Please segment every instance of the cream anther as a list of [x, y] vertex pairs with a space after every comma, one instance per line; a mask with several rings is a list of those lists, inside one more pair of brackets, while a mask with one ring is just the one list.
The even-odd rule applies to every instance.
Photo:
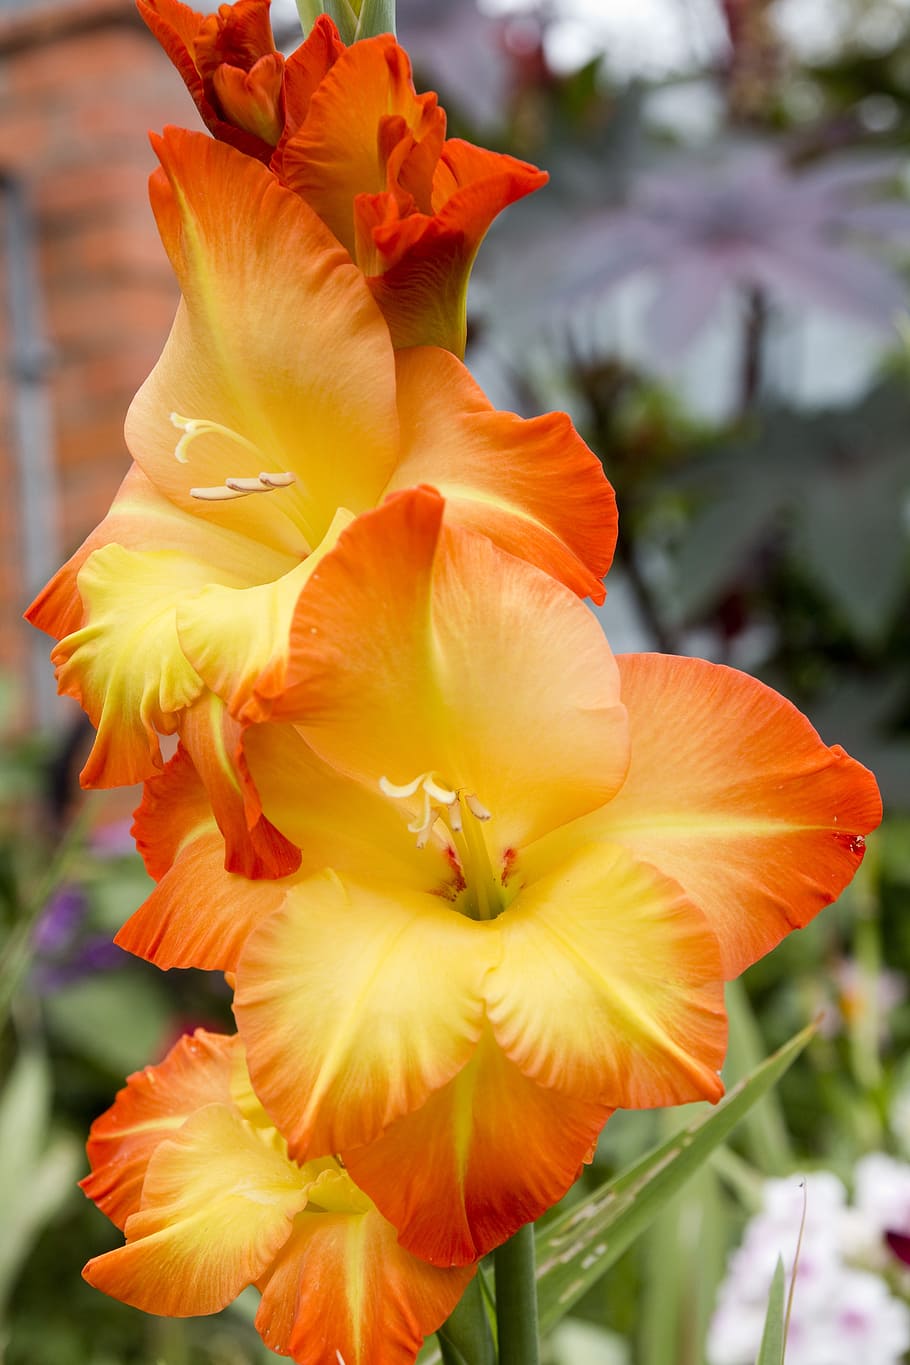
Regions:
[[492, 814], [487, 808], [483, 806], [474, 793], [464, 793], [464, 798], [465, 802], [473, 816], [481, 822], [485, 822], [492, 818]]
[[190, 495], [198, 499], [213, 501], [229, 500], [248, 496], [255, 493], [271, 492], [275, 489], [289, 486], [295, 482], [295, 475], [289, 472], [274, 475], [262, 474], [254, 478], [240, 477], [231, 477], [225, 480], [225, 485], [212, 487], [190, 488]]

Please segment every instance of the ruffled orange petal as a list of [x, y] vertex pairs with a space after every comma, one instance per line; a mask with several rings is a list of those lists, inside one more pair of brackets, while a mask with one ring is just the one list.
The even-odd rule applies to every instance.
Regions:
[[210, 1103], [229, 1103], [237, 1040], [198, 1029], [192, 1036], [183, 1035], [162, 1063], [132, 1074], [111, 1107], [93, 1123], [87, 1147], [92, 1172], [79, 1183], [82, 1189], [117, 1226], [122, 1229], [128, 1217], [139, 1209], [142, 1185], [150, 1158], [160, 1142], [179, 1129], [195, 1110]]
[[[484, 986], [488, 1012], [497, 1043], [523, 1073], [538, 1084], [574, 1097], [626, 1108], [663, 1106], [704, 1099], [717, 1101], [724, 1091], [718, 1072], [725, 1056], [727, 1031], [719, 948], [707, 921], [676, 884], [616, 846], [593, 845], [552, 866], [546, 874], [529, 882], [495, 923], [502, 940], [502, 954]], [[527, 874], [520, 858], [517, 875]]]
[[194, 38], [193, 51], [197, 67], [204, 80], [213, 77], [221, 65], [226, 63], [248, 71], [264, 56], [274, 54], [276, 50], [270, 22], [270, 0], [234, 0], [202, 18]]
[[[358, 42], [342, 52], [310, 99], [307, 116], [295, 134], [285, 142], [273, 164], [284, 183], [306, 200], [353, 256], [356, 250], [353, 207], [355, 195], [381, 193], [390, 190], [388, 160], [397, 144], [406, 138], [408, 149], [429, 138], [435, 150], [429, 170], [441, 150], [446, 121], [434, 94], [415, 95], [408, 57], [388, 34]], [[406, 188], [424, 192], [429, 209], [430, 178], [424, 187], [412, 181]]]
[[386, 492], [429, 483], [447, 498], [447, 517], [484, 534], [512, 553], [546, 570], [581, 596], [604, 601], [603, 578], [612, 563], [618, 526], [615, 495], [598, 460], [584, 443], [565, 414], [554, 413], [528, 420], [494, 408], [456, 357], [437, 349], [419, 348], [397, 355], [398, 399], [402, 436], [402, 456]]
[[126, 1221], [127, 1245], [89, 1261], [82, 1274], [91, 1285], [126, 1303], [152, 1313], [176, 1317], [217, 1312], [263, 1274], [291, 1233], [294, 1215], [306, 1204], [308, 1180], [230, 1105], [211, 1104], [194, 1112], [174, 1135], [158, 1145], [149, 1161], [142, 1192], [141, 1208]]
[[284, 693], [263, 703], [261, 714], [292, 719], [323, 759], [376, 790], [382, 778], [400, 786], [431, 770], [447, 787], [472, 792], [493, 816], [486, 829], [496, 857], [607, 799], [621, 784], [627, 762], [625, 724], [610, 651], [593, 617], [566, 589], [538, 570], [501, 551], [484, 538], [456, 528], [440, 533], [444, 501], [431, 489], [419, 489], [393, 497], [375, 513], [365, 514], [347, 529], [302, 593], [295, 617]]
[[300, 852], [265, 816], [244, 756], [243, 727], [229, 713], [221, 699], [207, 692], [180, 717], [181, 740], [206, 788], [217, 823], [225, 842], [225, 869], [248, 878], [283, 878], [296, 871], [300, 863]]
[[[205, 136], [170, 128], [155, 144], [164, 167], [151, 180], [152, 208], [185, 297], [162, 356], [131, 406], [126, 425], [127, 444], [159, 491], [191, 515], [237, 532], [300, 561], [322, 540], [340, 506], [356, 512], [373, 505], [388, 480], [398, 451], [393, 354], [386, 327], [359, 272], [315, 214], [259, 163]], [[258, 480], [259, 473], [278, 478], [280, 485], [229, 501], [211, 500], [228, 479]]]
[[175, 967], [234, 972], [242, 947], [253, 928], [281, 904], [286, 888], [285, 880], [249, 879], [225, 871], [225, 841], [217, 826], [205, 788], [184, 748], [180, 748], [161, 775], [147, 783], [132, 832], [150, 873], [159, 884], [114, 938], [117, 945], [165, 970]]
[[[438, 345], [463, 358], [466, 340], [466, 305], [469, 274], [478, 249], [493, 219], [508, 205], [544, 186], [549, 178], [545, 172], [516, 159], [453, 138], [445, 143], [438, 165], [434, 168], [431, 212], [402, 214], [366, 195], [354, 205], [358, 231], [358, 262], [370, 276], [369, 285], [388, 323], [396, 349], [425, 344]], [[359, 244], [369, 240], [370, 254]]]
[[605, 1104], [576, 1099], [536, 1085], [502, 1054], [487, 1030], [469, 1065], [416, 1111], [397, 1121], [374, 1143], [342, 1152], [347, 1170], [397, 1229], [402, 1246], [436, 1265], [467, 1264], [501, 1243], [523, 1224], [534, 1220], [560, 1200], [575, 1181], [611, 1111]]
[[481, 983], [494, 945], [485, 928], [457, 914], [438, 898], [394, 886], [361, 885], [328, 871], [289, 891], [284, 905], [253, 933], [240, 959], [236, 984], [235, 1012], [254, 1087], [286, 1139], [292, 1156], [299, 1160], [368, 1141], [401, 1114], [417, 1107], [464, 1066], [474, 1049], [482, 1023]]
[[322, 13], [317, 18], [305, 41], [287, 58], [285, 69], [285, 95], [286, 117], [284, 141], [277, 147], [272, 169], [277, 170], [281, 164], [284, 142], [293, 134], [306, 118], [312, 96], [334, 64], [346, 49], [332, 20]]
[[292, 1236], [260, 1282], [262, 1300], [255, 1323], [267, 1347], [291, 1358], [299, 1365], [357, 1365], [411, 1365], [425, 1337], [439, 1328], [455, 1307], [475, 1268], [439, 1269], [417, 1259], [397, 1244], [394, 1228], [373, 1210], [362, 1214], [302, 1214], [297, 1218]]
[[160, 43], [182, 78], [203, 120], [214, 136], [234, 146], [244, 154], [266, 160], [271, 157], [273, 146], [258, 136], [229, 122], [216, 107], [210, 82], [208, 86], [197, 66], [196, 46], [208, 19], [178, 0], [137, 0], [137, 8], [147, 26]]
[[618, 660], [631, 727], [631, 763], [626, 782], [615, 799], [576, 832], [579, 838], [604, 837], [621, 844], [677, 881], [704, 912], [720, 943], [725, 974], [733, 978], [795, 928], [802, 926], [844, 889], [863, 858], [864, 836], [881, 822], [881, 803], [874, 776], [837, 746], [828, 748], [792, 704], [750, 676], [699, 660], [652, 655], [631, 655]]

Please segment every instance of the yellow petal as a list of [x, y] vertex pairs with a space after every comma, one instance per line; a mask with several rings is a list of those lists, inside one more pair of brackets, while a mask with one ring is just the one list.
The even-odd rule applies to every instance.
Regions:
[[271, 723], [248, 728], [244, 740], [245, 755], [266, 816], [301, 852], [300, 875], [317, 873], [327, 866], [366, 882], [387, 881], [413, 890], [428, 891], [444, 898], [455, 898], [453, 866], [444, 847], [437, 843], [418, 851], [405, 815], [374, 786], [366, 787], [343, 776], [320, 759], [293, 726]]
[[235, 1011], [255, 1089], [286, 1138], [295, 1160], [338, 1150], [348, 1145], [368, 1141], [397, 1116], [418, 1106], [463, 1066], [473, 1051], [483, 1021], [481, 983], [495, 945], [483, 926], [452, 912], [443, 900], [394, 886], [361, 885], [328, 872], [290, 889], [283, 908], [271, 915], [249, 939], [237, 972]]
[[238, 590], [213, 583], [179, 605], [176, 624], [182, 649], [208, 687], [222, 699], [234, 716], [242, 714], [257, 681], [272, 688], [283, 686], [292, 620], [300, 592], [326, 553], [334, 545], [341, 530], [353, 519], [350, 513], [339, 510], [319, 547], [295, 568], [274, 581]]
[[720, 1097], [724, 1090], [717, 1074], [726, 1050], [726, 1024], [719, 947], [703, 915], [686, 898], [677, 885], [616, 847], [598, 844], [581, 850], [526, 887], [495, 923], [502, 938], [502, 958], [489, 977], [484, 994], [497, 1043], [530, 1079], [574, 1097], [592, 1099], [617, 1107], [652, 1107]]
[[177, 1317], [217, 1312], [265, 1271], [291, 1233], [293, 1216], [305, 1205], [307, 1182], [303, 1174], [228, 1105], [212, 1104], [194, 1113], [175, 1136], [161, 1143], [150, 1160], [143, 1188], [141, 1209], [126, 1221], [127, 1245], [88, 1262], [83, 1273], [88, 1282], [116, 1298], [148, 1312]]
[[51, 655], [57, 669], [59, 691], [77, 697], [99, 733], [81, 777], [85, 786], [129, 785], [151, 775], [161, 767], [158, 733], [174, 733], [178, 714], [201, 695], [205, 685], [182, 653], [176, 632], [176, 608], [181, 598], [211, 580], [210, 566], [173, 551], [132, 552], [112, 543], [91, 554], [78, 574], [78, 589], [85, 605], [85, 625], [59, 643]]

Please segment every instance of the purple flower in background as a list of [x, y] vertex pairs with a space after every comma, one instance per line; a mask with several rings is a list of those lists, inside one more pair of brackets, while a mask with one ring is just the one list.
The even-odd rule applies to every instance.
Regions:
[[84, 889], [76, 885], [64, 884], [55, 891], [37, 922], [32, 939], [35, 956], [32, 978], [38, 991], [49, 992], [83, 977], [116, 969], [130, 957], [104, 934], [85, 934], [84, 929], [90, 905]]
[[54, 892], [35, 926], [32, 940], [35, 953], [40, 957], [56, 957], [68, 951], [80, 929], [88, 909], [86, 896], [82, 888], [65, 883]]

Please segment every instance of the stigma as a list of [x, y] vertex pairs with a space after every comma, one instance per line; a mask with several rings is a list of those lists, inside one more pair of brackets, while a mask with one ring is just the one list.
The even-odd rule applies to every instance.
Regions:
[[[265, 471], [253, 477], [236, 476], [227, 478], [222, 485], [190, 488], [190, 496], [203, 501], [227, 501], [291, 486], [296, 482], [296, 475], [290, 471], [279, 472]], [[204, 418], [187, 418], [173, 411], [170, 415], [170, 422], [183, 433], [176, 445], [174, 455], [178, 462], [186, 464], [189, 460], [188, 447], [196, 437], [204, 435], [216, 435], [231, 441], [260, 458], [263, 454], [256, 445], [241, 434], [222, 424]]]
[[453, 834], [460, 834], [463, 829], [462, 805], [474, 819], [484, 822], [491, 818], [491, 812], [485, 808], [474, 793], [448, 787], [436, 780], [433, 772], [421, 774], [405, 785], [394, 784], [384, 775], [379, 780], [379, 787], [385, 796], [398, 800], [409, 800], [420, 794], [421, 806], [420, 813], [407, 825], [408, 831], [416, 835], [418, 850], [426, 847], [434, 827], [441, 819]]

